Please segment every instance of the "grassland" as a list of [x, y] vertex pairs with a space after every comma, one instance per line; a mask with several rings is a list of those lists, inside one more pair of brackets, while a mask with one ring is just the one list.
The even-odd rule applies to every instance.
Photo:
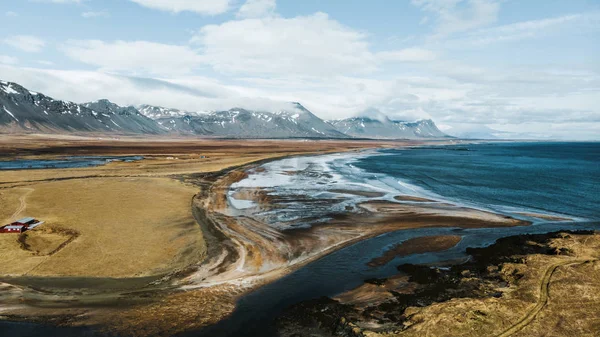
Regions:
[[[48, 222], [39, 230], [50, 230], [45, 237], [36, 237], [37, 229], [31, 232], [33, 237], [26, 241], [37, 242], [38, 250], [49, 250], [42, 247], [45, 241], [52, 246], [56, 245], [56, 239], [50, 240], [65, 231], [77, 232], [77, 237], [65, 247], [51, 255], [41, 257], [31, 253], [24, 256], [22, 250], [14, 247], [0, 251], [3, 256], [18, 255], [18, 262], [0, 266], [0, 274], [16, 276], [76, 276], [99, 277], [133, 277], [155, 275], [182, 268], [201, 259], [204, 251], [201, 231], [195, 222], [191, 212], [190, 203], [197, 189], [166, 178], [88, 178], [38, 183], [27, 186], [31, 191], [26, 198], [26, 207], [20, 214], [33, 215]], [[8, 235], [7, 239], [14, 236], [13, 241], [17, 242], [16, 235]], [[13, 189], [6, 189], [7, 194]]]
[[501, 298], [463, 299], [456, 299], [422, 308], [413, 307], [407, 310], [410, 328], [396, 336], [421, 336], [434, 334], [438, 336], [582, 336], [596, 336], [600, 330], [600, 264], [600, 234], [586, 235], [576, 235], [566, 234], [561, 237], [553, 239], [548, 246], [565, 253], [557, 254], [533, 254], [499, 266], [499, 272], [510, 278], [510, 274], [519, 276], [504, 293]]

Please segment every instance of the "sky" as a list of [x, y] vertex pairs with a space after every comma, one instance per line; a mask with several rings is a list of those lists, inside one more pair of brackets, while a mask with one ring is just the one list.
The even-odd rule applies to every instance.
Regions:
[[150, 104], [192, 111], [210, 111], [239, 107], [270, 110], [288, 107], [288, 102], [299, 102], [324, 120], [382, 113], [400, 120], [432, 119], [449, 134], [471, 131], [478, 131], [525, 138], [600, 140], [600, 0], [305, 0], [13, 0], [0, 2], [0, 79], [15, 82], [58, 99], [83, 102], [106, 98], [121, 105]]

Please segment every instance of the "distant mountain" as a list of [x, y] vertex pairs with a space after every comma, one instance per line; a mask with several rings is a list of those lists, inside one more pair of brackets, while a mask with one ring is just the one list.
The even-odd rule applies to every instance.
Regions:
[[193, 116], [187, 116], [176, 118], [158, 118], [157, 122], [170, 130], [177, 133], [219, 137], [242, 138], [350, 138], [349, 136], [339, 131], [313, 114], [299, 103], [294, 103], [290, 110], [281, 110], [276, 112], [260, 111], [255, 111], [238, 108]]
[[194, 113], [188, 112], [176, 109], [148, 105], [142, 104], [137, 107], [141, 114], [149, 118], [154, 119], [168, 118], [177, 117], [183, 117], [187, 115], [197, 115]]
[[408, 139], [431, 138], [444, 138], [449, 136], [439, 130], [432, 120], [422, 120], [415, 122], [408, 122], [391, 120], [386, 117], [380, 119], [376, 119], [367, 117], [355, 117], [347, 119], [329, 121], [338, 131], [357, 138], [386, 139]]
[[484, 125], [472, 124], [462, 124], [464, 125], [454, 126], [445, 131], [449, 134], [458, 138], [467, 139], [490, 139], [509, 138], [508, 133], [497, 130], [492, 129]]
[[104, 116], [111, 116], [111, 122], [118, 125], [121, 130], [137, 133], [151, 134], [166, 133], [166, 129], [161, 127], [151, 119], [143, 115], [133, 106], [122, 107], [105, 99], [102, 99], [97, 101], [81, 104], [85, 107], [93, 111], [101, 113]]
[[165, 133], [165, 130], [148, 118], [131, 109], [113, 106], [109, 109], [99, 109], [101, 105], [110, 105], [107, 100], [97, 104], [98, 110], [91, 106], [95, 103], [81, 105], [71, 102], [54, 99], [43, 94], [31, 91], [15, 83], [0, 81], [0, 131], [5, 132], [40, 132], [45, 133], [78, 132], [122, 133], [126, 134], [135, 133], [152, 134]]
[[15, 132], [59, 133], [72, 132], [84, 132], [130, 134], [162, 134], [187, 135], [222, 138], [326, 138], [345, 139], [354, 137], [380, 139], [408, 139], [449, 137], [438, 129], [430, 119], [411, 123], [391, 120], [384, 116], [377, 119], [362, 117], [326, 122], [316, 116], [299, 103], [291, 103], [289, 108], [276, 111], [262, 111], [239, 108], [207, 113], [192, 113], [179, 110], [147, 105], [122, 107], [105, 99], [81, 104], [55, 99], [27, 89], [15, 83], [0, 81], [0, 133]]

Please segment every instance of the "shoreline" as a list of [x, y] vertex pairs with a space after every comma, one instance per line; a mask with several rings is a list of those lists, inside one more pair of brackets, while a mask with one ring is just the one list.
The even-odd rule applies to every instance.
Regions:
[[[172, 276], [171, 280], [176, 280], [176, 288], [184, 292], [170, 290], [169, 293], [176, 295], [219, 287], [226, 288], [233, 285], [237, 288], [233, 297], [217, 298], [215, 300], [227, 299], [233, 303], [245, 295], [259, 288], [332, 253], [354, 244], [392, 231], [419, 228], [419, 222], [424, 219], [413, 218], [409, 224], [394, 224], [382, 226], [377, 230], [351, 229], [348, 224], [352, 217], [344, 219], [336, 219], [334, 226], [324, 226], [319, 230], [299, 230], [289, 237], [296, 235], [303, 239], [324, 234], [341, 235], [343, 239], [339, 239], [335, 244], [331, 244], [312, 256], [301, 256], [282, 265], [278, 268], [264, 272], [245, 274], [240, 275], [236, 278], [223, 278], [222, 272], [228, 269], [220, 269], [234, 266], [236, 270], [240, 265], [234, 263], [235, 259], [226, 263], [227, 256], [223, 256], [223, 251], [208, 253], [205, 259], [199, 266], [220, 271], [212, 276], [217, 280], [213, 283], [205, 283], [207, 276], [189, 271], [185, 272], [186, 276], [180, 274]], [[229, 225], [236, 226], [232, 223], [216, 224], [220, 221], [232, 220], [219, 214], [215, 217], [209, 219], [210, 225], [201, 220], [207, 218], [206, 214], [198, 216], [198, 212], [214, 211], [204, 205], [198, 205], [208, 200], [196, 200], [204, 192], [206, 198], [212, 198], [209, 202], [211, 206], [218, 205], [220, 193], [227, 191], [231, 183], [214, 186], [220, 179], [226, 179], [232, 174], [238, 174], [252, 167], [257, 167], [265, 163], [292, 157], [323, 155], [334, 153], [361, 151], [373, 151], [373, 149], [350, 149], [344, 152], [338, 149], [330, 152], [321, 152], [298, 154], [285, 154], [235, 166], [231, 166], [215, 172], [197, 173], [176, 175], [170, 177], [183, 182], [194, 184], [202, 189], [194, 198], [192, 204], [196, 221], [202, 228], [203, 233], [210, 233], [216, 235], [212, 244], [207, 243], [207, 247], [226, 247], [231, 255], [237, 255], [236, 244], [240, 247], [244, 246], [241, 235], [232, 239], [223, 232], [230, 230]], [[402, 221], [402, 217], [397, 217], [395, 222]], [[212, 193], [215, 186], [219, 191]], [[228, 239], [230, 244], [222, 244]], [[170, 294], [162, 294], [163, 299]], [[191, 280], [190, 275], [198, 277]], [[377, 219], [383, 221], [389, 221], [389, 219]], [[453, 220], [463, 219], [458, 217]], [[452, 220], [447, 218], [442, 221]]]
[[[125, 295], [126, 310], [153, 303], [158, 303], [169, 296], [182, 294], [180, 286], [181, 280], [190, 273], [190, 266], [184, 270], [175, 271], [170, 273], [152, 276], [152, 280], [145, 281], [140, 289], [133, 292], [118, 285], [130, 283], [139, 283], [141, 278], [120, 278], [112, 280], [118, 290], [111, 292], [111, 295], [99, 290], [99, 297], [91, 300], [94, 304], [90, 307], [84, 301], [76, 305], [75, 312], [69, 313], [68, 306], [60, 305], [61, 299], [46, 300], [40, 299], [39, 305], [34, 303], [5, 306], [2, 311], [2, 322], [6, 322], [60, 325], [74, 326], [87, 325], [103, 326], [102, 331], [106, 328], [112, 329], [105, 318], [113, 316], [116, 312], [121, 312], [117, 305], [110, 304], [115, 299]], [[403, 143], [387, 142], [342, 143], [338, 142], [320, 142], [318, 147], [309, 151], [301, 147], [296, 149], [297, 145], [307, 146], [302, 142], [293, 141], [276, 151], [263, 150], [266, 156], [258, 154], [239, 164], [230, 165], [225, 163], [225, 167], [218, 170], [201, 171], [197, 169], [186, 169], [185, 172], [172, 174], [167, 173], [157, 176], [175, 180], [190, 186], [189, 180], [193, 180], [194, 176], [215, 177], [225, 176], [233, 171], [260, 164], [289, 157], [360, 151], [392, 146], [403, 146]], [[139, 166], [140, 163], [112, 163], [103, 167], [96, 167], [88, 169], [59, 169], [35, 170], [37, 174], [53, 177], [49, 179], [45, 178], [38, 181], [29, 179], [23, 180], [23, 186], [28, 186], [48, 180], [55, 181], [53, 174], [59, 174], [59, 180], [76, 180], [85, 181], [89, 178], [105, 179], [116, 176], [112, 173], [108, 174], [104, 173]], [[60, 294], [60, 284], [74, 277], [53, 277], [57, 282], [53, 288], [47, 288], [51, 293]], [[0, 181], [0, 189], [9, 190], [20, 184], [10, 178], [4, 177], [5, 182]], [[27, 284], [18, 287], [17, 296], [29, 291]], [[196, 197], [206, 186], [202, 184], [190, 184], [201, 190], [195, 194]], [[101, 278], [83, 277], [82, 280], [88, 280], [94, 282]], [[24, 171], [11, 171], [12, 176], [17, 176]], [[101, 172], [102, 173], [89, 175], [89, 171]], [[59, 150], [60, 155], [72, 155]], [[54, 308], [57, 313], [52, 311], [43, 308]], [[148, 294], [155, 298], [148, 301]], [[41, 277], [40, 280], [52, 278]], [[62, 319], [63, 313], [67, 318]], [[142, 165], [148, 163], [143, 161]]]
[[[334, 334], [350, 337], [367, 336], [405, 336], [438, 335], [443, 336], [482, 335], [487, 334], [507, 336], [520, 330], [539, 333], [544, 321], [548, 321], [562, 332], [557, 335], [571, 335], [577, 331], [581, 333], [580, 326], [557, 324], [568, 316], [577, 317], [579, 322], [585, 323], [587, 332], [595, 331], [594, 326], [598, 297], [592, 294], [592, 288], [597, 288], [596, 273], [600, 232], [592, 230], [561, 230], [540, 234], [521, 234], [504, 237], [489, 246], [478, 248], [468, 248], [466, 253], [471, 258], [461, 263], [453, 263], [445, 267], [405, 263], [397, 265], [397, 274], [386, 278], [365, 280], [362, 285], [333, 297], [324, 297], [295, 304], [284, 311], [276, 320], [277, 331], [284, 337], [293, 336], [300, 331], [309, 331], [318, 336]], [[572, 313], [564, 311], [581, 297], [576, 289], [583, 289], [591, 292], [587, 299], [580, 304], [587, 308]], [[567, 267], [580, 265], [588, 270], [584, 273]], [[543, 309], [547, 314], [535, 317]], [[582, 314], [589, 318], [585, 321], [580, 321]], [[564, 283], [565, 278], [570, 279], [571, 283]], [[447, 322], [440, 327], [440, 322]]]
[[[304, 239], [303, 243], [307, 244], [306, 238], [315, 232], [321, 238], [337, 234], [327, 230], [333, 230], [352, 231], [352, 237], [347, 237], [327, 246], [313, 254], [285, 263], [274, 269], [264, 272], [243, 272], [243, 265], [248, 264], [247, 257], [252, 254], [244, 253], [245, 246], [237, 241], [243, 239], [243, 235], [227, 237], [223, 232], [231, 229], [226, 226], [221, 227], [217, 226], [206, 231], [217, 231], [223, 239], [218, 241], [220, 246], [231, 252], [232, 246], [231, 241], [238, 243], [238, 249], [234, 255], [243, 257], [225, 264], [222, 252], [212, 254], [215, 260], [211, 266], [209, 257], [203, 264], [208, 264], [208, 270], [219, 268], [221, 272], [215, 276], [216, 280], [212, 280], [204, 274], [196, 273], [181, 289], [190, 290], [232, 285], [244, 288], [231, 299], [236, 301], [248, 294], [305, 266], [340, 250], [358, 243], [390, 232], [427, 227], [449, 227], [484, 228], [498, 226], [511, 226], [528, 225], [532, 223], [523, 220], [509, 219], [504, 216], [499, 216], [496, 225], [489, 224], [487, 219], [472, 219], [470, 223], [464, 224], [457, 224], [457, 222], [465, 222], [463, 217], [441, 217], [437, 225], [425, 225], [423, 221], [430, 222], [432, 217], [404, 219], [410, 221], [406, 224], [398, 225], [399, 224], [381, 225], [375, 228], [368, 229], [364, 227], [358, 228], [351, 228], [345, 221], [350, 221], [357, 215], [350, 215], [349, 219], [333, 221], [333, 225], [318, 225], [313, 228], [286, 231], [291, 237], [298, 235]], [[218, 204], [216, 209], [212, 208], [209, 200], [209, 206], [196, 207], [195, 213], [204, 212], [203, 218], [214, 226], [220, 221], [226, 221], [227, 217], [215, 211], [223, 206]], [[227, 179], [230, 174], [238, 178], [246, 176], [239, 171], [246, 171], [265, 163], [253, 163], [220, 175], [220, 179]], [[234, 179], [219, 187], [219, 192], [226, 194], [229, 186], [238, 179]], [[218, 193], [209, 190], [208, 197], [219, 199]], [[464, 213], [465, 207], [457, 207], [460, 211]], [[223, 277], [227, 272], [231, 272], [229, 277]], [[223, 316], [224, 321], [231, 313]], [[481, 212], [471, 208], [471, 212]], [[449, 204], [440, 204], [447, 208]], [[389, 219], [378, 219], [385, 222]], [[228, 240], [230, 244], [223, 244]], [[413, 207], [417, 205], [405, 205]], [[226, 269], [231, 266], [235, 268]]]

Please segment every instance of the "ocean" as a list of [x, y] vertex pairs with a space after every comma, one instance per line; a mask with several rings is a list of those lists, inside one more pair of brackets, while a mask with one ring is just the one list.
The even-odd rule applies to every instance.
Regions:
[[[382, 194], [377, 200], [393, 201], [395, 196], [402, 195], [414, 196], [487, 210], [511, 216], [522, 217], [522, 213], [539, 213], [551, 216], [563, 216], [579, 221], [600, 219], [600, 213], [597, 206], [600, 202], [600, 143], [490, 143], [479, 144], [393, 149], [355, 153], [334, 154], [321, 156], [288, 158], [265, 164], [261, 168], [250, 173], [248, 178], [232, 185], [229, 197], [233, 212], [254, 217], [279, 229], [288, 229], [311, 226], [327, 221], [332, 212], [342, 213], [356, 211], [359, 203], [375, 198], [367, 196], [362, 196], [352, 192], [365, 191]], [[256, 210], [252, 202], [234, 199], [235, 191], [246, 188], [257, 188], [268, 190], [269, 194], [286, 201], [283, 208], [264, 211]]]
[[581, 218], [600, 219], [600, 143], [491, 143], [485, 144], [417, 148], [408, 150], [383, 150], [380, 156], [361, 157], [354, 165], [368, 172], [387, 175], [434, 193], [446, 199], [480, 206], [506, 212], [518, 210], [534, 210], [546, 213], [558, 213]]

